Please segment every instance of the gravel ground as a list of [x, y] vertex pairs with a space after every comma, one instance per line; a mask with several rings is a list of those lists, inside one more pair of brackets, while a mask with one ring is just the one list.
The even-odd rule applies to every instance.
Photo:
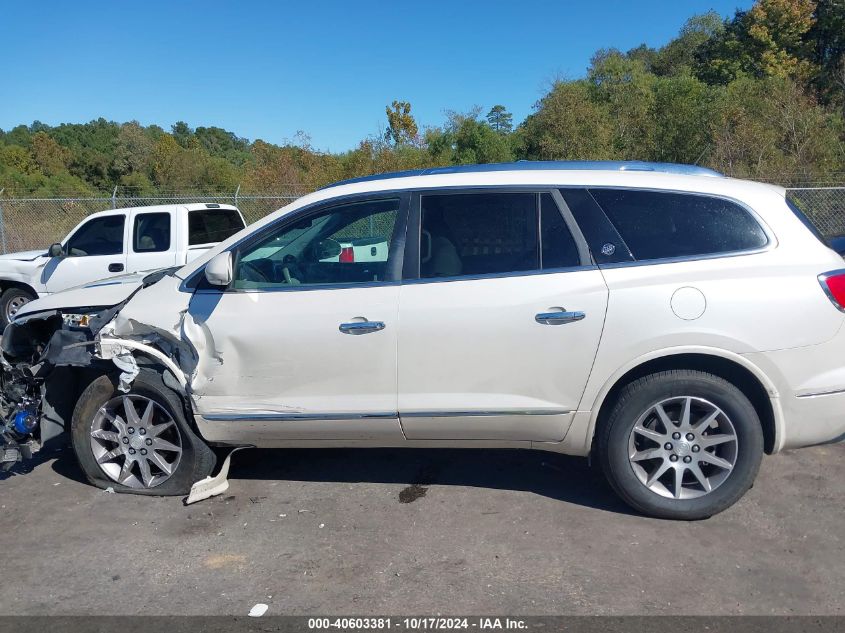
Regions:
[[845, 497], [845, 445], [791, 451], [765, 459], [755, 487], [733, 508], [705, 522], [685, 523], [648, 519], [629, 511], [585, 460], [531, 451], [409, 450], [251, 450], [235, 456], [228, 493], [186, 508], [180, 499], [108, 494], [85, 484], [70, 450], [40, 461], [26, 471], [0, 475], [0, 529], [5, 539], [0, 614], [246, 614], [255, 603], [269, 604], [268, 614], [682, 614], [845, 614], [845, 531], [841, 510]]

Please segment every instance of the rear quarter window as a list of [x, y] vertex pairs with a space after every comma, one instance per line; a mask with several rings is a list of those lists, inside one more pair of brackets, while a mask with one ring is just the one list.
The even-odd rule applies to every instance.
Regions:
[[712, 255], [759, 249], [768, 243], [767, 235], [755, 218], [742, 206], [729, 200], [703, 195], [667, 192], [603, 189], [594, 189], [589, 192], [602, 208], [621, 236], [636, 260], [649, 260]]
[[223, 241], [244, 228], [244, 224], [239, 213], [235, 210], [225, 209], [202, 209], [188, 212], [189, 232], [189, 246]]

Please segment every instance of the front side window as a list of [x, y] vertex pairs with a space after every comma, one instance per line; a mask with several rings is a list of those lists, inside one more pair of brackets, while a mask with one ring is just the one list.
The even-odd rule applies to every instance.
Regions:
[[202, 209], [188, 212], [189, 230], [189, 246], [220, 242], [225, 240], [245, 227], [239, 212], [231, 209]]
[[400, 207], [400, 199], [385, 199], [339, 205], [287, 224], [237, 253], [233, 285], [234, 289], [269, 289], [296, 286], [308, 286], [381, 282], [392, 280], [391, 263], [396, 257], [393, 238]]
[[768, 241], [766, 234], [751, 214], [739, 205], [728, 200], [703, 195], [665, 192], [604, 189], [591, 189], [590, 193], [604, 211], [619, 233], [636, 260], [646, 260], [709, 255], [744, 251], [764, 247]]
[[422, 195], [421, 200], [420, 262], [420, 277], [424, 279], [446, 277], [512, 273], [577, 266], [581, 263], [576, 243], [551, 195], [534, 193], [486, 192], [482, 193], [443, 194]]
[[123, 253], [125, 215], [113, 215], [91, 219], [80, 227], [69, 239], [66, 250], [69, 256], [117, 255]]
[[171, 231], [171, 217], [169, 213], [142, 213], [135, 217], [133, 232], [133, 251], [138, 252], [161, 252], [168, 251], [170, 247]]

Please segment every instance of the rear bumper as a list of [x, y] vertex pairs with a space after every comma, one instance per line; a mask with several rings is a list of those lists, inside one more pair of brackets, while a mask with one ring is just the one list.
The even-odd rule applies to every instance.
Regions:
[[845, 441], [845, 391], [839, 391], [792, 397], [782, 403], [785, 421], [783, 449], [825, 443], [836, 443]]

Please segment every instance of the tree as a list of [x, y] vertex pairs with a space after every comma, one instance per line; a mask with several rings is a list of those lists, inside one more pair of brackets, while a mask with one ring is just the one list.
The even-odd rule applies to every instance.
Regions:
[[613, 126], [613, 140], [614, 156], [623, 159], [643, 159], [651, 154], [653, 143], [653, 119], [651, 115], [654, 103], [653, 84], [656, 76], [648, 72], [642, 61], [629, 59], [616, 50], [601, 50], [594, 55], [588, 75], [591, 99], [604, 107], [610, 116]]
[[486, 119], [490, 127], [495, 131], [502, 134], [507, 134], [511, 132], [513, 128], [512, 119], [512, 114], [506, 110], [505, 106], [501, 105], [494, 105], [486, 115]]
[[65, 148], [60, 145], [44, 131], [39, 131], [32, 135], [32, 155], [41, 172], [48, 176], [54, 176], [67, 171], [68, 163], [70, 159], [70, 152]]
[[845, 0], [819, 0], [817, 5], [814, 24], [808, 35], [808, 40], [814, 44], [813, 59], [819, 68], [816, 84], [822, 99], [825, 103], [840, 104], [845, 117]]
[[388, 126], [384, 136], [386, 141], [391, 141], [397, 145], [418, 143], [418, 127], [414, 118], [411, 112], [411, 104], [407, 102], [394, 100], [391, 105], [385, 108], [388, 121]]
[[592, 100], [590, 86], [586, 81], [563, 82], [558, 80], [549, 93], [535, 105], [536, 112], [529, 116], [516, 133], [518, 140], [518, 157], [539, 160], [567, 160], [608, 159], [613, 157], [612, 139], [613, 133], [613, 124], [606, 108]]

